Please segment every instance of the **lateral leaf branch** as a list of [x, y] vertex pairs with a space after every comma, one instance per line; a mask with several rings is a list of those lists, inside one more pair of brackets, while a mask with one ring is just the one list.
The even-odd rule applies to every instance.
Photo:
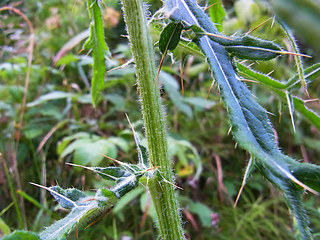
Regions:
[[90, 35], [86, 42], [84, 43], [83, 48], [86, 50], [92, 50], [93, 60], [93, 75], [92, 79], [91, 88], [92, 102], [95, 107], [98, 102], [100, 94], [104, 84], [104, 79], [106, 68], [105, 64], [105, 60], [110, 54], [109, 50], [105, 41], [103, 22], [102, 17], [101, 8], [99, 4], [100, 1], [96, 0], [88, 0], [87, 3], [88, 7], [89, 15], [91, 19], [90, 28]]

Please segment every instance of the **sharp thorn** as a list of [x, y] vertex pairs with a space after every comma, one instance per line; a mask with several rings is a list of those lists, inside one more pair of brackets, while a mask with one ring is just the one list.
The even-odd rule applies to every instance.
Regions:
[[274, 17], [271, 17], [261, 23], [257, 26], [247, 32], [245, 35], [249, 35], [250, 34], [254, 31], [259, 28], [271, 19]]

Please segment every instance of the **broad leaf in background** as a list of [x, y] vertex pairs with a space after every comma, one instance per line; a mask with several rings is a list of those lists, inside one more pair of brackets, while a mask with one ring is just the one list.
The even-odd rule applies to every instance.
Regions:
[[4, 221], [0, 216], [0, 236], [3, 235], [9, 235], [11, 232], [10, 228]]
[[129, 203], [140, 195], [144, 193], [145, 191], [145, 189], [141, 186], [140, 186], [135, 189], [131, 191], [120, 199], [118, 201], [112, 211], [113, 211], [113, 214], [115, 214], [125, 208]]
[[97, 103], [98, 99], [101, 89], [102, 90], [104, 82], [104, 78], [106, 69], [105, 62], [105, 57], [109, 55], [109, 50], [106, 44], [105, 39], [104, 33], [103, 22], [101, 15], [101, 10], [99, 4], [100, 1], [92, 0], [88, 0], [88, 8], [90, 17], [92, 21], [90, 25], [90, 36], [84, 45], [84, 49], [88, 50], [88, 49], [92, 48], [93, 56], [93, 75], [91, 88], [92, 100], [94, 107]]
[[114, 158], [117, 156], [117, 147], [121, 148], [125, 153], [128, 149], [128, 144], [124, 139], [117, 137], [111, 137], [106, 139], [97, 135], [81, 132], [76, 134], [66, 137], [58, 144], [57, 151], [60, 156], [60, 160], [64, 158], [68, 155], [73, 153], [73, 161], [75, 164], [96, 166], [105, 158], [100, 154], [104, 154]]
[[24, 231], [14, 231], [14, 232], [7, 236], [2, 239], [3, 240], [40, 240], [39, 236], [35, 233]]
[[320, 5], [318, 0], [271, 0], [270, 3], [275, 11], [277, 16], [281, 19], [290, 27], [294, 30], [300, 38], [302, 38], [316, 50], [320, 53], [320, 46], [318, 41], [320, 38], [320, 28], [319, 30], [320, 22]]
[[[247, 150], [256, 159], [255, 166], [263, 175], [278, 187], [283, 190], [289, 207], [293, 216], [297, 223], [299, 235], [304, 239], [311, 239], [311, 233], [308, 227], [308, 220], [304, 210], [301, 197], [303, 193], [303, 187], [314, 193], [317, 192], [304, 184], [308, 184], [308, 179], [297, 179], [294, 174], [293, 168], [302, 169], [306, 169], [300, 163], [282, 154], [276, 143], [272, 127], [266, 112], [254, 99], [249, 91], [235, 71], [230, 58], [225, 48], [213, 39], [206, 36], [199, 36], [195, 41], [196, 43], [206, 56], [212, 71], [215, 79], [219, 86], [221, 95], [228, 111], [234, 137], [241, 147]], [[207, 16], [197, 4], [194, 0], [178, 0], [174, 1], [168, 0], [165, 2], [168, 12], [173, 11], [170, 17], [177, 21], [184, 21], [190, 26], [197, 25], [202, 28], [204, 32], [215, 32], [217, 31], [214, 25]], [[255, 54], [253, 47], [250, 54]], [[315, 171], [318, 176], [320, 175], [320, 171]], [[258, 45], [259, 39], [256, 39]], [[315, 169], [319, 167], [314, 166]]]
[[184, 204], [186, 205], [186, 207], [191, 213], [196, 214], [197, 214], [200, 220], [202, 225], [205, 227], [212, 227], [213, 223], [213, 217], [214, 211], [211, 209], [206, 205], [200, 202], [196, 202], [189, 198], [181, 196], [179, 196], [179, 200]]
[[164, 84], [163, 85], [168, 94], [168, 95], [172, 102], [178, 110], [184, 113], [190, 118], [192, 117], [192, 110], [190, 107], [190, 106], [183, 102], [183, 97], [180, 93], [179, 90], [179, 86], [174, 78], [169, 74], [165, 72], [161, 71], [159, 75], [159, 81]]
[[189, 207], [190, 212], [194, 213], [198, 215], [203, 226], [207, 227], [211, 227], [212, 225], [212, 214], [214, 214], [214, 212], [207, 206], [200, 202], [192, 202], [190, 201], [188, 205]]
[[222, 2], [221, 0], [209, 0], [209, 14], [212, 21], [215, 25], [219, 32], [221, 32], [223, 28], [222, 23], [223, 20], [226, 15], [225, 11], [223, 7]]
[[[196, 148], [188, 141], [178, 136], [172, 134], [168, 137], [169, 149], [169, 154], [172, 156], [176, 156], [178, 160], [177, 165], [176, 163], [177, 173], [179, 176], [183, 176], [194, 175], [193, 179], [191, 180], [195, 181], [199, 179], [201, 173], [203, 168], [201, 160]], [[185, 172], [184, 170], [186, 169], [190, 169], [192, 171]], [[190, 165], [189, 161], [192, 161], [194, 165], [192, 165]], [[195, 174], [194, 172], [193, 166], [196, 168]]]

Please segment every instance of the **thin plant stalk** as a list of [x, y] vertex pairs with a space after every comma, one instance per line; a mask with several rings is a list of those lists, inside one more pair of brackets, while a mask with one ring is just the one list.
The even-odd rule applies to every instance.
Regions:
[[12, 200], [13, 200], [17, 216], [18, 223], [20, 228], [24, 228], [24, 224], [23, 217], [20, 207], [16, 191], [10, 174], [6, 163], [2, 156], [1, 152], [0, 154], [0, 163], [2, 164], [7, 180], [8, 184], [11, 194]]
[[[156, 74], [156, 69], [154, 59], [154, 52], [151, 37], [148, 30], [147, 21], [145, 15], [145, 7], [142, 0], [122, 0], [123, 8], [125, 14], [125, 18], [133, 55], [136, 65], [136, 70], [141, 98], [142, 109], [148, 145], [150, 165], [159, 166], [162, 176], [169, 181], [173, 181], [172, 170], [172, 163], [168, 155], [167, 137], [163, 107], [162, 107], [158, 84], [155, 84]], [[158, 218], [158, 222], [162, 239], [173, 239], [177, 240], [181, 239], [185, 239], [181, 225], [178, 205], [173, 186], [167, 182], [166, 183], [158, 173], [155, 177], [150, 179], [148, 185]]]

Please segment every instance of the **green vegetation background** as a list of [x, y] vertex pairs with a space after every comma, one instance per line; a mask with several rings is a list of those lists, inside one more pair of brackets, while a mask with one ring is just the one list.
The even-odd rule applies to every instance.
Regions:
[[[30, 19], [35, 31], [35, 43], [25, 112], [19, 137], [21, 105], [25, 89], [24, 85], [27, 72], [27, 61], [30, 32], [26, 23], [18, 16], [9, 11], [0, 12], [0, 150], [1, 154], [0, 183], [0, 236], [5, 235], [14, 229], [23, 229], [17, 218], [9, 185], [11, 180], [19, 198], [24, 199], [24, 207], [21, 211], [28, 230], [39, 231], [65, 215], [50, 195], [28, 183], [33, 182], [48, 186], [58, 184], [64, 188], [73, 187], [88, 191], [108, 184], [90, 172], [65, 165], [66, 162], [90, 166], [107, 166], [114, 163], [99, 154], [102, 153], [125, 162], [137, 163], [137, 155], [130, 127], [125, 117], [127, 112], [137, 132], [143, 135], [142, 120], [133, 65], [107, 72], [102, 98], [95, 109], [91, 105], [90, 87], [92, 56], [80, 50], [88, 34], [89, 19], [85, 2], [60, 0], [29, 1], [1, 1], [0, 7], [8, 5], [17, 7]], [[212, 77], [202, 59], [185, 55], [183, 61], [184, 94], [182, 94], [180, 80], [180, 59], [166, 58], [160, 80], [163, 85], [162, 97], [166, 109], [170, 151], [175, 161], [176, 184], [184, 189], [178, 192], [182, 217], [186, 234], [194, 239], [293, 239], [292, 223], [281, 193], [270, 185], [259, 174], [254, 174], [244, 189], [237, 207], [233, 207], [249, 156], [242, 150], [236, 147], [231, 135], [227, 135], [229, 128], [226, 112], [220, 100], [218, 89], [214, 87], [209, 97], [205, 100], [212, 82]], [[124, 197], [108, 215], [84, 231], [79, 232], [79, 239], [122, 239], [126, 236], [136, 239], [156, 239], [157, 234], [154, 225], [154, 215], [149, 195], [140, 187]], [[271, 93], [254, 83], [247, 82], [259, 102], [270, 112], [270, 119], [279, 138], [279, 145], [285, 153], [299, 160], [319, 164], [320, 142], [319, 131], [295, 113], [296, 134], [294, 133], [286, 104], [281, 102]], [[108, 71], [129, 61], [131, 57], [119, 1], [104, 1], [103, 14], [106, 40], [112, 54], [107, 62]], [[272, 12], [263, 1], [239, 1], [224, 1], [228, 16], [223, 22], [223, 30], [225, 34], [244, 33], [270, 17]], [[292, 57], [285, 56], [270, 61], [253, 63], [253, 68], [282, 81], [288, 80], [297, 71]], [[272, 40], [291, 51], [289, 43], [280, 27], [276, 24], [271, 28], [271, 21], [254, 31], [253, 35]], [[306, 194], [305, 201], [314, 233], [320, 233], [320, 199]], [[303, 36], [296, 36], [302, 52], [314, 56], [304, 61], [305, 67], [319, 62], [319, 54], [304, 41]], [[320, 95], [319, 77], [309, 85], [310, 100]], [[161, 7], [162, 2], [149, 0], [150, 15]], [[307, 106], [319, 113], [319, 101], [311, 101]], [[159, 40], [159, 33], [156, 27], [152, 31], [155, 42]], [[297, 91], [295, 95], [306, 99], [304, 91]], [[157, 47], [157, 63], [162, 58]], [[5, 172], [5, 165], [8, 169], [10, 178]]]

